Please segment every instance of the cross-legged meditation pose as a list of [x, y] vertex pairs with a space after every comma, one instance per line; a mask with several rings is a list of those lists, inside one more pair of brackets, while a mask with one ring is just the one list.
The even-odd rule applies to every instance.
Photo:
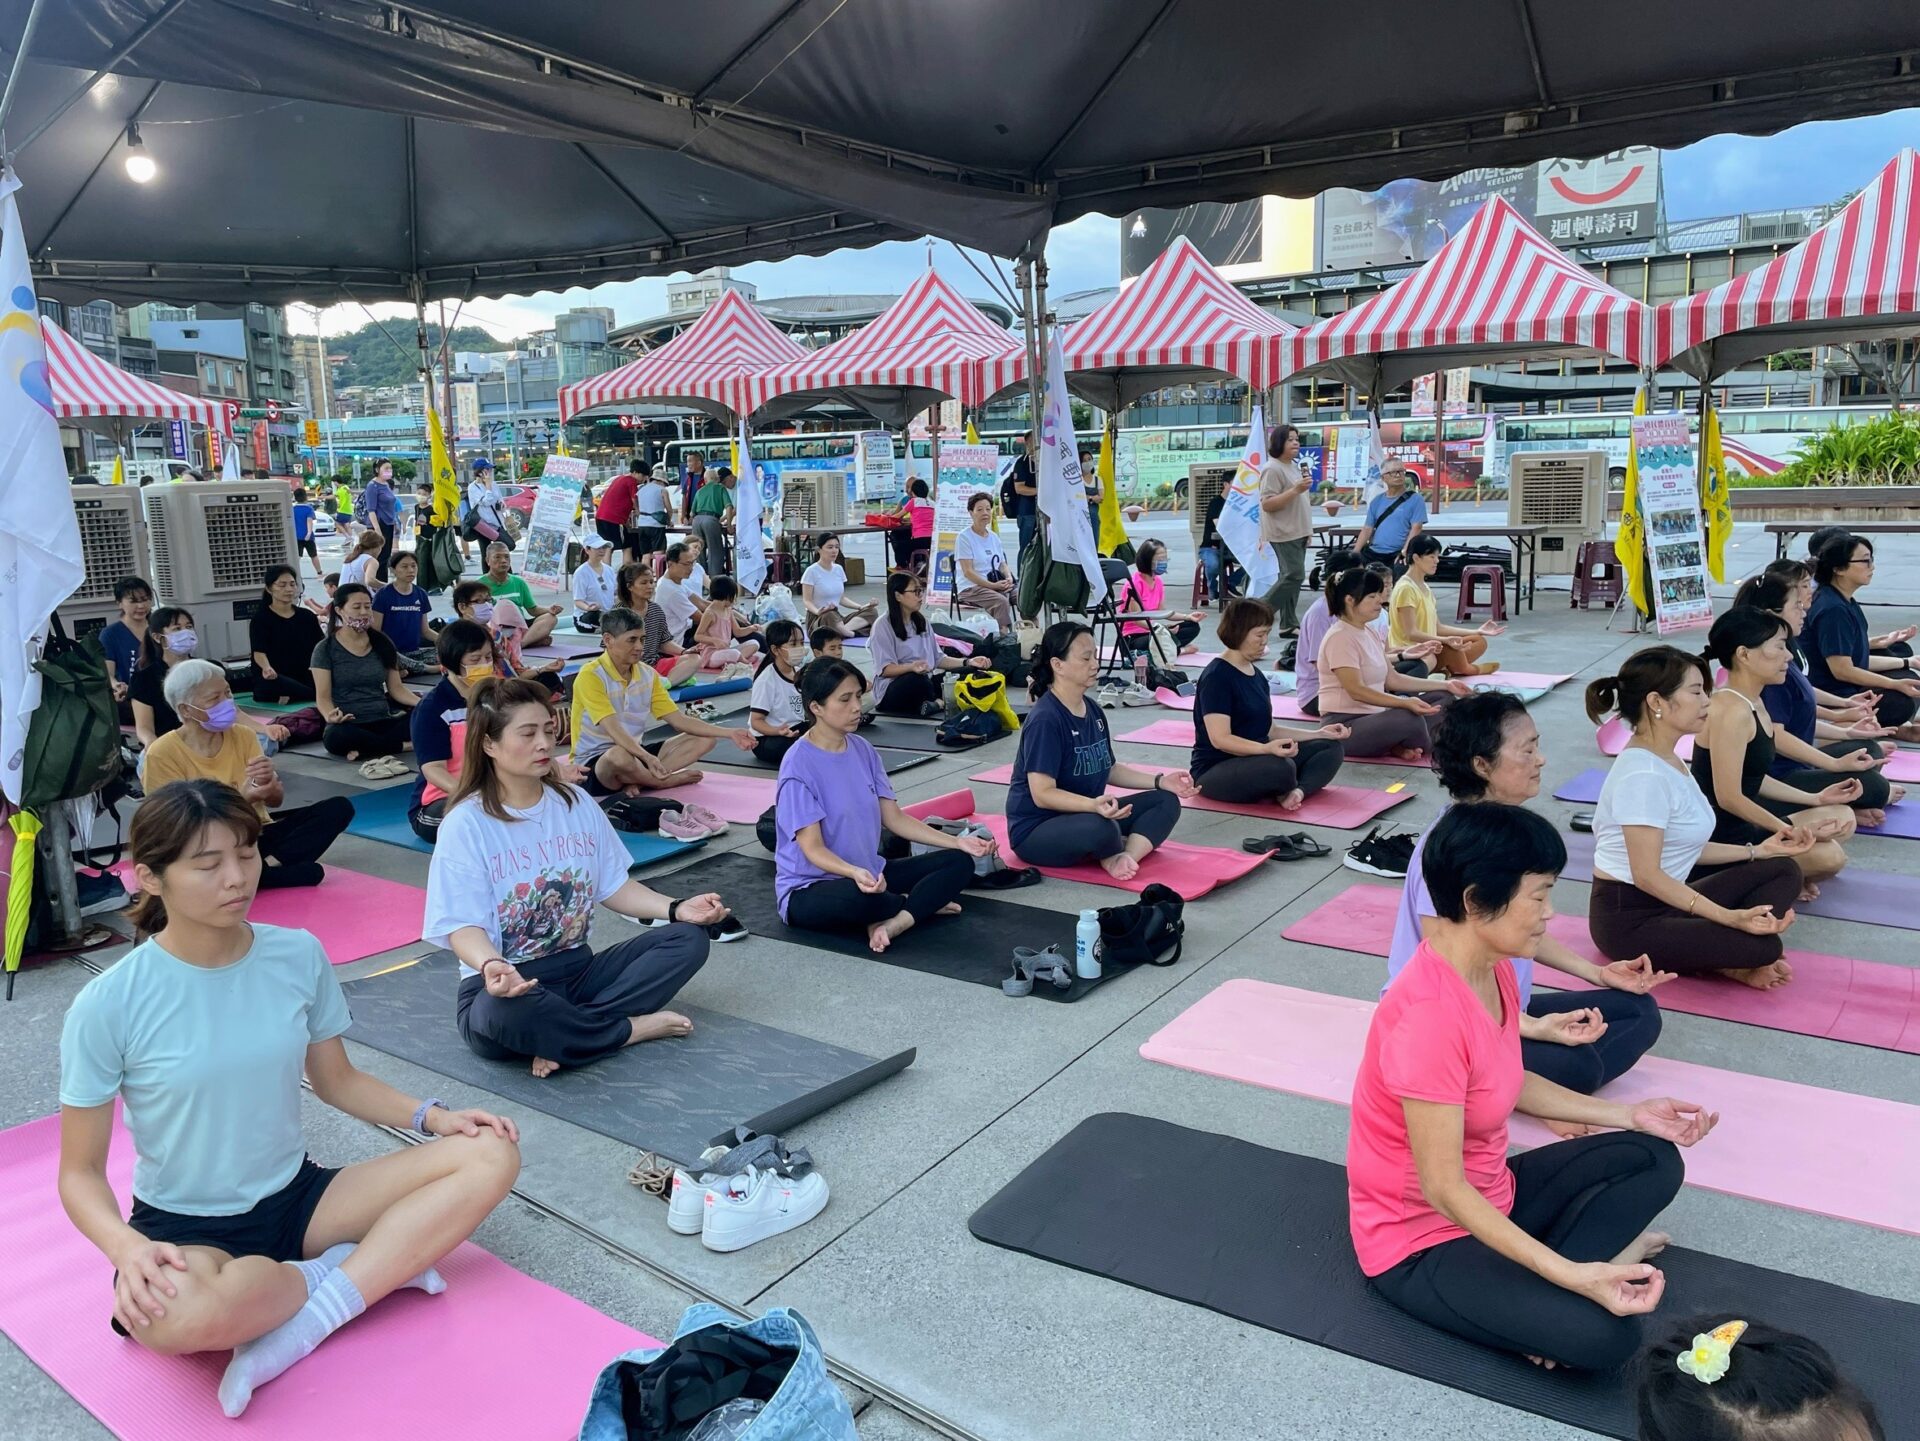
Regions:
[[767, 650], [759, 665], [749, 699], [749, 728], [754, 737], [754, 756], [766, 763], [777, 766], [807, 725], [807, 716], [797, 688], [798, 671], [808, 660], [805, 640], [798, 622], [776, 619], [767, 624], [765, 635]]
[[257, 674], [252, 693], [257, 701], [269, 703], [306, 702], [315, 699], [310, 656], [323, 637], [317, 616], [299, 604], [302, 587], [296, 570], [285, 564], [270, 567], [264, 576], [262, 598], [266, 603], [249, 620], [249, 646]]
[[1874, 580], [1875, 549], [1866, 537], [1842, 533], [1826, 541], [1815, 557], [1814, 576], [1818, 588], [1806, 619], [1804, 644], [1809, 663], [1809, 678], [1818, 687], [1844, 696], [1871, 690], [1878, 701], [1877, 714], [1882, 723], [1897, 728], [1902, 740], [1920, 739], [1920, 726], [1914, 722], [1920, 706], [1920, 676], [1913, 672], [1907, 630], [1875, 638], [1856, 595]]
[[701, 669], [703, 659], [699, 651], [683, 645], [679, 637], [672, 634], [666, 614], [655, 599], [657, 580], [649, 564], [631, 563], [622, 567], [618, 575], [619, 605], [644, 617], [644, 638], [641, 655], [642, 661], [662, 675], [670, 688], [688, 684]]
[[1017, 584], [1003, 544], [993, 524], [993, 497], [986, 492], [977, 492], [968, 501], [969, 527], [957, 533], [953, 545], [954, 583], [959, 604], [986, 611], [1004, 632], [1013, 629], [1013, 596]]
[[1499, 662], [1482, 661], [1490, 638], [1502, 635], [1506, 626], [1490, 620], [1473, 629], [1439, 622], [1437, 601], [1428, 585], [1439, 564], [1443, 548], [1437, 537], [1422, 534], [1406, 543], [1407, 568], [1391, 589], [1389, 646], [1403, 650], [1429, 642], [1438, 642], [1435, 658], [1438, 668], [1450, 675], [1490, 674], [1499, 670]]
[[[141, 661], [128, 688], [135, 735], [144, 748], [139, 765], [143, 775], [147, 755], [159, 739], [179, 729], [182, 723], [165, 690], [172, 671], [194, 657], [199, 639], [192, 614], [181, 606], [164, 606], [152, 611], [141, 647]], [[263, 720], [243, 711], [237, 714], [235, 725], [256, 735], [264, 754], [272, 754], [290, 735], [286, 727], [276, 722]]]
[[1608, 772], [1594, 816], [1594, 879], [1589, 911], [1590, 935], [1601, 954], [1618, 961], [1646, 956], [1657, 969], [1683, 974], [1717, 973], [1764, 990], [1792, 978], [1781, 937], [1790, 924], [1803, 881], [1796, 857], [1814, 844], [1808, 832], [1784, 826], [1760, 842], [1714, 843], [1714, 809], [1675, 752], [1679, 739], [1699, 732], [1706, 720], [1710, 679], [1705, 660], [1668, 646], [1653, 646], [1631, 655], [1617, 676], [1596, 680], [1586, 690], [1586, 712], [1596, 724], [1616, 709], [1634, 733]]
[[521, 649], [529, 632], [525, 616], [516, 603], [508, 598], [495, 599], [482, 580], [463, 580], [454, 585], [451, 596], [456, 618], [476, 622], [486, 628], [492, 641], [496, 673], [499, 678], [525, 678], [535, 680], [557, 698], [565, 690], [562, 674], [566, 662], [557, 656], [528, 661]]
[[719, 576], [710, 583], [711, 601], [695, 623], [693, 646], [700, 655], [702, 668], [712, 670], [750, 662], [757, 656], [760, 646], [757, 629], [743, 624], [737, 619], [734, 605], [739, 593], [738, 583], [731, 577]]
[[[704, 776], [693, 764], [712, 750], [717, 741], [727, 741], [746, 751], [754, 750], [755, 738], [750, 729], [719, 726], [683, 712], [673, 701], [659, 672], [640, 661], [645, 632], [643, 619], [633, 611], [618, 607], [602, 615], [601, 632], [605, 650], [577, 674], [573, 695], [573, 761], [586, 771], [581, 784], [590, 796], [604, 796], [692, 784]], [[657, 720], [677, 733], [670, 738], [650, 745], [643, 740], [647, 728]]]
[[[558, 774], [557, 723], [544, 689], [524, 681], [484, 681], [470, 696], [460, 786], [441, 824], [429, 873], [423, 938], [451, 949], [461, 962], [455, 1017], [461, 1037], [477, 1055], [493, 1060], [528, 1060], [536, 1078], [603, 1058], [630, 1044], [691, 1033], [692, 1021], [664, 1007], [707, 960], [710, 931], [731, 919], [719, 897], [711, 892], [675, 901], [628, 877], [631, 856], [601, 808]], [[587, 941], [597, 905], [637, 920], [670, 922], [596, 952]]]
[[[1083, 624], [1062, 620], [1045, 631], [1032, 664], [1030, 690], [1035, 702], [1022, 727], [1006, 812], [1012, 849], [1029, 865], [1064, 867], [1093, 861], [1121, 882], [1135, 877], [1143, 860], [1170, 835], [1179, 816], [1179, 800], [1196, 794], [1195, 782], [1187, 772], [1153, 773], [1115, 761], [1104, 711], [1088, 697], [1098, 680], [1098, 657], [1093, 632]], [[1109, 783], [1134, 789], [1133, 794], [1106, 795]]]
[[[1674, 976], [1656, 969], [1645, 956], [1595, 966], [1550, 935], [1542, 935], [1532, 955], [1511, 957], [1521, 1015], [1517, 1018], [1525, 1070], [1586, 1095], [1627, 1072], [1653, 1044], [1661, 1032], [1661, 1013], [1650, 992]], [[1435, 727], [1434, 769], [1455, 806], [1484, 802], [1521, 806], [1536, 798], [1545, 764], [1538, 729], [1523, 703], [1511, 693], [1488, 690], [1450, 705]], [[1413, 849], [1387, 962], [1389, 987], [1410, 961], [1437, 916], [1420, 868], [1424, 837]], [[1533, 984], [1537, 965], [1591, 984], [1593, 991], [1536, 991]], [[1555, 1123], [1563, 1134], [1583, 1134]]]
[[[1640, 1341], [1637, 1317], [1658, 1307], [1666, 1279], [1650, 1261], [1669, 1241], [1650, 1226], [1679, 1190], [1685, 1172], [1678, 1149], [1705, 1139], [1719, 1118], [1694, 1104], [1666, 1097], [1625, 1105], [1580, 1094], [1524, 1069], [1520, 1024], [1523, 1012], [1512, 958], [1534, 956], [1552, 913], [1550, 894], [1567, 852], [1552, 824], [1522, 808], [1484, 801], [1452, 807], [1427, 833], [1419, 864], [1433, 913], [1423, 939], [1374, 1012], [1354, 1088], [1347, 1158], [1352, 1238], [1361, 1269], [1386, 1300], [1438, 1329], [1546, 1364], [1604, 1371], [1628, 1360]], [[1551, 1123], [1604, 1130], [1508, 1156], [1508, 1117], [1516, 1111]]]
[[315, 681], [316, 704], [326, 724], [322, 742], [330, 753], [352, 761], [367, 756], [392, 756], [411, 746], [407, 714], [420, 698], [404, 685], [398, 652], [391, 641], [372, 628], [371, 592], [363, 585], [343, 584], [336, 590], [326, 636], [313, 650], [310, 662]]
[[436, 653], [443, 675], [434, 689], [423, 696], [410, 715], [410, 734], [419, 768], [408, 818], [414, 833], [432, 845], [457, 783], [464, 747], [466, 708], [473, 688], [483, 681], [496, 678], [493, 643], [484, 626], [472, 620], [457, 619], [444, 625], [436, 641]]
[[943, 651], [924, 613], [925, 579], [905, 570], [890, 573], [886, 584], [887, 614], [872, 630], [870, 648], [877, 710], [884, 714], [911, 716], [935, 716], [945, 709], [940, 678], [943, 672], [986, 669], [992, 659], [982, 654], [963, 659]]
[[167, 699], [181, 720], [179, 728], [160, 738], [146, 755], [141, 779], [149, 791], [176, 780], [208, 779], [229, 786], [256, 807], [262, 825], [256, 845], [262, 864], [260, 884], [263, 888], [314, 886], [325, 878], [319, 859], [353, 819], [352, 804], [345, 796], [328, 796], [307, 806], [269, 811], [284, 800], [284, 787], [271, 761], [262, 753], [258, 735], [237, 724], [239, 714], [225, 670], [211, 662], [191, 658], [173, 667], [166, 676]]
[[1645, 1348], [1637, 1364], [1636, 1412], [1639, 1441], [1885, 1441], [1886, 1434], [1874, 1406], [1818, 1342], [1759, 1322], [1715, 1313], [1676, 1320]]
[[510, 549], [503, 541], [487, 545], [485, 556], [485, 570], [481, 578], [494, 598], [512, 601], [526, 620], [525, 634], [520, 638], [523, 645], [540, 645], [549, 638], [563, 609], [557, 604], [542, 606], [536, 604], [526, 580], [512, 571]]
[[[1133, 564], [1122, 583], [1117, 603], [1120, 611], [1162, 612], [1165, 608], [1165, 588], [1166, 546], [1157, 540], [1145, 538], [1136, 550]], [[1203, 615], [1197, 612], [1172, 612], [1163, 623], [1171, 634], [1177, 649], [1184, 649], [1199, 637]], [[1129, 620], [1121, 625], [1121, 647], [1130, 655], [1147, 646], [1149, 638], [1148, 623]]]
[[[1328, 608], [1326, 586], [1341, 574], [1363, 564], [1357, 551], [1343, 547], [1329, 551], [1323, 563], [1323, 585], [1301, 617], [1294, 662], [1296, 702], [1308, 716], [1319, 716], [1318, 650], [1334, 620]], [[1401, 674], [1418, 679], [1432, 674], [1428, 662], [1438, 651], [1438, 641], [1399, 650], [1388, 647], [1388, 663]], [[1374, 622], [1374, 628], [1384, 636], [1388, 628], [1384, 614]]]
[[1387, 597], [1387, 578], [1383, 572], [1364, 566], [1349, 569], [1327, 582], [1326, 595], [1333, 622], [1321, 643], [1318, 658], [1318, 712], [1323, 719], [1349, 727], [1350, 735], [1344, 746], [1349, 757], [1391, 755], [1405, 759], [1432, 752], [1430, 721], [1447, 702], [1472, 692], [1463, 680], [1409, 676], [1390, 666], [1386, 639], [1374, 626]]
[[[154, 788], [133, 817], [129, 843], [139, 893], [133, 921], [145, 939], [82, 990], [67, 1013], [61, 1044], [60, 1200], [73, 1223], [114, 1265], [113, 1326], [163, 1356], [234, 1351], [218, 1393], [227, 1416], [241, 1415], [254, 1391], [312, 1352], [326, 1337], [398, 1288], [445, 1289], [432, 1265], [465, 1240], [507, 1193], [518, 1172], [517, 1132], [505, 1118], [406, 1096], [352, 1065], [340, 1038], [352, 1020], [327, 956], [312, 934], [247, 921], [261, 873], [258, 810], [234, 789], [196, 779]], [[303, 1072], [319, 1100], [369, 1124], [409, 1128], [444, 1139], [334, 1170], [308, 1157], [301, 1126]], [[131, 1214], [124, 1219], [106, 1173], [117, 1099], [136, 1154]]]
[[[597, 628], [600, 615], [617, 603], [616, 587], [617, 574], [608, 560], [616, 544], [603, 533], [598, 533], [586, 541], [584, 562], [573, 572], [571, 585], [575, 627], [583, 632]], [[610, 522], [598, 521], [598, 526], [607, 527]], [[626, 476], [613, 482], [617, 487]], [[613, 526], [617, 530], [624, 532], [623, 527]]]
[[1189, 768], [1202, 797], [1229, 803], [1275, 802], [1292, 811], [1332, 781], [1344, 757], [1345, 726], [1329, 725], [1310, 731], [1290, 729], [1273, 722], [1270, 684], [1255, 668], [1267, 645], [1275, 617], [1264, 601], [1244, 597], [1227, 603], [1216, 632], [1225, 652], [1205, 667], [1194, 690], [1195, 743]]
[[1857, 779], [1861, 793], [1849, 803], [1862, 827], [1883, 825], [1887, 807], [1906, 798], [1906, 788], [1891, 784], [1878, 764], [1861, 767], [1855, 758], [1863, 752], [1873, 763], [1887, 755], [1880, 741], [1894, 732], [1878, 722], [1870, 690], [1845, 699], [1816, 689], [1807, 678], [1804, 654], [1797, 639], [1812, 592], [1811, 576], [1803, 571], [1801, 577], [1770, 573], [1748, 579], [1736, 594], [1736, 606], [1754, 606], [1782, 617], [1788, 628], [1788, 665], [1781, 681], [1764, 685], [1760, 698], [1776, 727], [1777, 752], [1769, 774], [1798, 791], [1817, 792], [1839, 777]]
[[859, 635], [872, 627], [878, 606], [871, 602], [855, 608], [845, 601], [846, 573], [841, 563], [841, 542], [837, 536], [829, 534], [820, 538], [815, 562], [802, 574], [801, 589], [809, 629], [829, 628], [844, 636]]
[[[877, 753], [858, 733], [865, 679], [846, 661], [827, 659], [811, 662], [799, 675], [800, 694], [811, 724], [781, 760], [776, 802], [776, 895], [783, 919], [792, 926], [817, 930], [865, 930], [871, 950], [882, 953], [904, 932], [937, 916], [959, 912], [957, 898], [974, 874], [974, 859], [991, 851], [986, 838], [949, 836], [902, 811]], [[879, 846], [883, 832], [934, 849], [917, 856], [883, 862]]]
[[[1772, 612], [1737, 606], [1717, 617], [1708, 636], [1707, 656], [1727, 669], [1728, 684], [1710, 697], [1706, 724], [1696, 742], [1690, 764], [1695, 778], [1712, 803], [1715, 815], [1713, 841], [1737, 845], [1766, 840], [1784, 825], [1807, 831], [1814, 843], [1795, 857], [1804, 879], [1803, 900], [1817, 893], [1817, 882], [1839, 873], [1848, 860], [1840, 843], [1856, 829], [1850, 805], [1862, 795], [1862, 784], [1854, 775], [1830, 781], [1814, 792], [1797, 788], [1771, 774], [1781, 752], [1803, 763], [1829, 759], [1776, 727], [1760, 704], [1764, 688], [1784, 683], [1790, 667], [1786, 621]], [[1873, 758], [1862, 748], [1849, 754], [1846, 768], [1863, 772], [1874, 767]]]

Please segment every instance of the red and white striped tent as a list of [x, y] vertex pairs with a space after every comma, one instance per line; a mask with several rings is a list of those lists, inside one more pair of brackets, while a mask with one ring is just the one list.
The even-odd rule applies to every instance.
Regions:
[[727, 419], [758, 408], [747, 392], [747, 381], [764, 370], [806, 358], [807, 352], [770, 323], [736, 291], [728, 290], [686, 330], [662, 346], [617, 369], [562, 386], [557, 397], [562, 422], [584, 412], [646, 402], [685, 405]]
[[1650, 348], [1652, 329], [1649, 307], [1594, 278], [1535, 230], [1508, 201], [1496, 196], [1414, 273], [1367, 300], [1301, 330], [1285, 342], [1286, 373], [1328, 372], [1356, 385], [1386, 393], [1420, 374], [1495, 358], [1606, 354], [1641, 366]]
[[746, 387], [756, 408], [790, 397], [841, 397], [886, 423], [897, 425], [949, 397], [973, 407], [1024, 376], [1024, 346], [1018, 337], [994, 323], [931, 268], [927, 270], [896, 300], [864, 327], [802, 358], [752, 376]]
[[1258, 307], [1219, 274], [1188, 239], [1181, 236], [1115, 299], [1067, 328], [1061, 340], [1070, 389], [1110, 414], [1161, 387], [1227, 374], [1245, 381], [1258, 393], [1280, 379], [1283, 343], [1298, 328]]
[[1905, 148], [1833, 218], [1786, 253], [1706, 291], [1665, 303], [1655, 311], [1655, 359], [1706, 380], [1777, 351], [1855, 340], [1920, 335], [1920, 156]]
[[67, 332], [41, 318], [41, 329], [47, 352], [54, 412], [62, 420], [123, 418], [181, 420], [228, 432], [225, 403], [180, 392], [134, 375], [98, 357]]

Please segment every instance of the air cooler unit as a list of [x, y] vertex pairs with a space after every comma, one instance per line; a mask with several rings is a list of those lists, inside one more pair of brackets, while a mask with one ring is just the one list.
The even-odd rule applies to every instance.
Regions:
[[1197, 549], [1205, 535], [1207, 510], [1212, 501], [1230, 487], [1238, 470], [1238, 463], [1225, 464], [1216, 462], [1192, 464], [1188, 470], [1188, 516], [1191, 535]]
[[70, 486], [80, 538], [86, 579], [57, 613], [71, 636], [92, 633], [119, 616], [114, 594], [115, 584], [124, 577], [148, 575], [147, 534], [140, 501], [142, 492], [133, 486], [105, 486], [91, 484]]
[[781, 477], [781, 527], [783, 531], [811, 533], [843, 530], [848, 524], [848, 474], [844, 470], [788, 472]]
[[152, 556], [152, 576], [159, 603], [184, 606], [193, 613], [200, 640], [198, 655], [218, 662], [248, 655], [248, 621], [263, 603], [262, 582], [269, 566], [297, 563], [291, 512], [291, 489], [285, 481], [156, 483], [142, 491]]
[[1599, 539], [1604, 534], [1607, 493], [1607, 457], [1598, 449], [1561, 452], [1521, 452], [1511, 456], [1508, 493], [1509, 523], [1544, 526], [1537, 539], [1537, 572], [1541, 574], [1573, 574], [1580, 543]]

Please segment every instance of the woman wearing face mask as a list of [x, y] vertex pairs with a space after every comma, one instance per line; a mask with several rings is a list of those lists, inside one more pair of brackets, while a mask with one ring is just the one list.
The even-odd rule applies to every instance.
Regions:
[[412, 709], [409, 728], [418, 768], [408, 820], [417, 837], [434, 844], [452, 793], [457, 790], [463, 751], [466, 709], [474, 688], [483, 681], [496, 678], [493, 643], [484, 626], [470, 619], [455, 619], [442, 628], [436, 643], [436, 656], [443, 674], [440, 682]]
[[[181, 720], [164, 692], [165, 680], [170, 670], [191, 657], [199, 642], [192, 615], [183, 607], [161, 607], [151, 612], [141, 664], [129, 686], [136, 735], [145, 752], [155, 741], [179, 728]], [[256, 735], [268, 755], [289, 737], [285, 726], [266, 722], [242, 712], [237, 723]]]
[[749, 726], [755, 738], [754, 755], [762, 762], [777, 767], [806, 725], [806, 716], [797, 687], [798, 671], [807, 661], [807, 648], [798, 623], [777, 619], [768, 624], [765, 634], [767, 653], [760, 662], [750, 695]]
[[512, 601], [493, 598], [482, 580], [461, 581], [453, 588], [452, 599], [457, 618], [472, 621], [486, 628], [493, 642], [497, 674], [501, 679], [526, 678], [536, 680], [557, 697], [564, 690], [561, 675], [565, 662], [558, 658], [549, 658], [534, 665], [524, 661], [522, 647], [530, 633], [518, 608]]
[[[1146, 539], [1141, 542], [1136, 552], [1133, 566], [1122, 585], [1118, 604], [1121, 611], [1158, 612], [1165, 604], [1166, 547], [1155, 539]], [[1177, 648], [1183, 650], [1199, 636], [1204, 617], [1198, 612], [1169, 612], [1164, 622], [1172, 634]], [[1131, 648], [1147, 644], [1148, 624], [1135, 621], [1122, 624], [1123, 645]]]
[[[393, 757], [410, 746], [407, 714], [420, 699], [403, 684], [399, 657], [391, 642], [372, 628], [371, 594], [364, 585], [341, 585], [334, 595], [333, 618], [327, 637], [315, 648], [311, 661], [315, 679], [317, 706], [327, 724], [322, 741], [329, 752], [353, 762], [363, 756]], [[392, 760], [375, 779], [406, 773], [405, 765]]]
[[143, 785], [150, 793], [172, 781], [209, 780], [234, 788], [258, 812], [262, 827], [257, 845], [262, 861], [261, 888], [316, 886], [325, 878], [319, 859], [353, 819], [352, 803], [342, 796], [330, 796], [309, 806], [273, 811], [284, 799], [284, 786], [253, 732], [238, 724], [240, 714], [224, 670], [208, 661], [188, 658], [169, 669], [164, 684], [165, 695], [180, 719], [180, 727], [159, 739], [147, 753], [142, 770]]
[[317, 616], [300, 605], [301, 587], [297, 571], [289, 565], [276, 565], [268, 569], [263, 584], [264, 605], [249, 621], [249, 642], [257, 677], [252, 691], [256, 700], [266, 703], [309, 702], [314, 698], [310, 660], [313, 650], [324, 637]]

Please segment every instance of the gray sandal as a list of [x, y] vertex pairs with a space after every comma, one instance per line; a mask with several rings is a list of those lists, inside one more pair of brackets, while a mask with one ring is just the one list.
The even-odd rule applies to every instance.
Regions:
[[1048, 981], [1056, 990], [1066, 990], [1073, 984], [1074, 976], [1071, 965], [1060, 953], [1057, 945], [1052, 945], [1041, 951], [1016, 946], [1013, 954], [1012, 975], [1002, 982], [1003, 993], [1011, 997], [1023, 997], [1031, 995], [1035, 981]]

